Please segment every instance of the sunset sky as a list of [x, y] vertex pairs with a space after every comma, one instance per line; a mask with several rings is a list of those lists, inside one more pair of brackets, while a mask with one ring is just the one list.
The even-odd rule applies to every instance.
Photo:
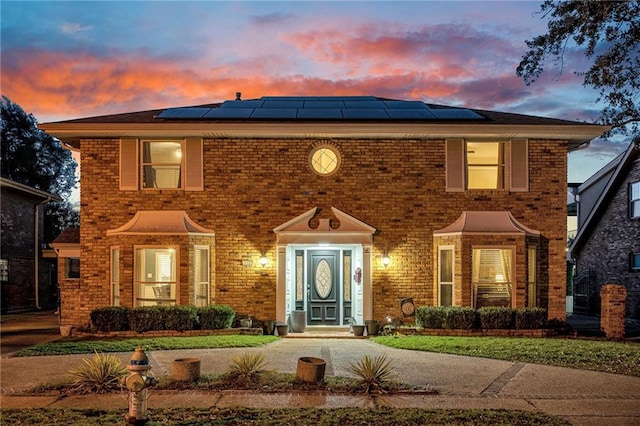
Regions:
[[[1, 1], [1, 86], [3, 94], [43, 123], [90, 116], [225, 101], [241, 91], [243, 99], [276, 95], [368, 95], [558, 118], [595, 123], [602, 105], [595, 103], [597, 92], [583, 87], [581, 78], [573, 73], [588, 70], [589, 63], [582, 53], [570, 46], [565, 55], [563, 71], [549, 63], [541, 79], [529, 87], [514, 72], [526, 48], [525, 41], [546, 32], [546, 22], [538, 12], [541, 1], [432, 1], [390, 2], [366, 1], [285, 2], [155, 1]], [[582, 182], [627, 147], [630, 139], [621, 137], [594, 141], [589, 149], [569, 155], [569, 182]]]

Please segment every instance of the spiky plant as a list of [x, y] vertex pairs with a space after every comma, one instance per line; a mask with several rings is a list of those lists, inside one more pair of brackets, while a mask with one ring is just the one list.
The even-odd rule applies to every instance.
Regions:
[[128, 372], [121, 362], [116, 356], [102, 354], [95, 352], [93, 359], [82, 359], [83, 365], [69, 370], [68, 374], [75, 379], [71, 386], [70, 390], [74, 393], [86, 394], [89, 393], [95, 393], [102, 394], [118, 390], [120, 387], [119, 379]]
[[365, 394], [370, 394], [375, 391], [385, 392], [384, 386], [390, 383], [396, 375], [393, 372], [393, 368], [385, 355], [373, 358], [366, 354], [360, 361], [354, 364], [350, 362], [347, 369], [357, 377], [357, 386], [363, 388]]
[[231, 361], [228, 367], [229, 375], [237, 379], [252, 380], [266, 365], [266, 361], [264, 355], [261, 353], [245, 353], [241, 355], [232, 357]]

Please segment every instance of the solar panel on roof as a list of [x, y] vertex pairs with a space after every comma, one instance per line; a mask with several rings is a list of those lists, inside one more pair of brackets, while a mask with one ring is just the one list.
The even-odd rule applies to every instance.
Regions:
[[383, 101], [387, 108], [392, 109], [428, 109], [427, 105], [422, 102], [418, 101]]
[[426, 109], [387, 109], [386, 111], [390, 119], [435, 119], [437, 118], [430, 110]]
[[302, 101], [280, 100], [270, 100], [264, 102], [261, 108], [265, 109], [266, 108], [289, 108], [287, 109], [296, 108], [302, 108], [304, 103]]
[[265, 101], [307, 101], [309, 100], [314, 101], [318, 100], [318, 96], [264, 96], [260, 98], [260, 100]]
[[165, 110], [155, 118], [162, 118], [166, 119], [171, 118], [194, 119], [201, 118], [212, 108], [190, 107], [183, 108], [172, 108]]
[[252, 114], [250, 118], [259, 118], [282, 119], [296, 119], [298, 110], [297, 108], [263, 108], [261, 109], [255, 109]]
[[367, 101], [369, 100], [361, 101], [355, 101], [345, 101], [346, 108], [363, 109], [384, 109], [385, 105], [383, 102], [375, 100], [376, 101]]
[[230, 119], [245, 118], [249, 118], [254, 111], [254, 108], [225, 108], [227, 109], [219, 108], [213, 108], [202, 118], [209, 119]]
[[224, 101], [220, 108], [258, 108], [262, 107], [263, 101], [259, 100], [250, 100], [246, 101]]
[[312, 108], [303, 108], [298, 110], [298, 114], [297, 118], [308, 119], [342, 119], [343, 117], [340, 109], [334, 109]]
[[372, 96], [320, 96], [317, 100], [327, 101], [325, 100], [344, 101], [375, 101], [379, 100], [376, 97]]
[[437, 118], [444, 119], [482, 119], [483, 117], [471, 110], [463, 108], [454, 108], [450, 109], [430, 109], [435, 114]]
[[305, 101], [304, 104], [304, 108], [335, 108], [339, 109], [345, 107], [344, 102], [340, 101], [327, 100], [325, 101]]
[[375, 109], [371, 108], [367, 109], [354, 109], [343, 109], [342, 112], [345, 119], [389, 119], [389, 117], [384, 109]]

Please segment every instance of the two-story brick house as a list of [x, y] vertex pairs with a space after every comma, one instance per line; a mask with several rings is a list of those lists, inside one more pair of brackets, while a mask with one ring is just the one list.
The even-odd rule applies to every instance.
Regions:
[[399, 300], [412, 297], [416, 305], [535, 306], [547, 308], [551, 319], [565, 317], [565, 278], [567, 151], [582, 146], [608, 129], [603, 126], [536, 117], [368, 97], [267, 97], [191, 107], [129, 113], [44, 124], [42, 129], [81, 151], [81, 281], [83, 303], [62, 311], [63, 324], [87, 324], [90, 310], [104, 305], [195, 304], [229, 304], [242, 314], [284, 321], [293, 309], [305, 309], [307, 325], [346, 325], [352, 316], [357, 322], [401, 315]]
[[640, 138], [635, 138], [626, 150], [581, 185], [578, 189], [578, 232], [572, 244], [570, 254], [575, 260], [577, 277], [574, 287], [575, 299], [574, 306], [578, 308], [580, 313], [600, 314], [600, 290], [603, 285], [611, 283], [624, 285], [627, 292], [626, 317], [640, 319]]

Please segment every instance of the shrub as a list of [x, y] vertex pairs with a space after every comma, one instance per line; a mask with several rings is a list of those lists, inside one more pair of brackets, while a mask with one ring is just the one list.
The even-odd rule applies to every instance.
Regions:
[[106, 393], [118, 390], [120, 387], [119, 379], [127, 373], [126, 369], [115, 355], [104, 355], [96, 352], [91, 360], [85, 359], [81, 359], [85, 365], [69, 370], [68, 374], [75, 379], [70, 388], [72, 392], [81, 394], [92, 393]]
[[100, 332], [121, 331], [129, 330], [128, 313], [128, 308], [116, 306], [114, 307], [103, 307], [93, 310], [90, 314], [91, 321], [94, 327]]
[[130, 328], [135, 331], [140, 333], [152, 330], [164, 330], [164, 321], [162, 315], [164, 310], [159, 306], [144, 306], [131, 309], [128, 312], [128, 317]]
[[210, 306], [202, 307], [198, 308], [200, 328], [203, 329], [219, 329], [230, 328], [235, 317], [235, 311], [230, 306], [224, 305], [212, 305]]
[[444, 319], [443, 324], [444, 328], [453, 329], [463, 329], [467, 330], [475, 328], [477, 324], [477, 312], [474, 308], [468, 307], [447, 307], [443, 309], [444, 313]]
[[481, 329], [507, 329], [511, 328], [513, 321], [513, 309], [506, 307], [483, 307], [477, 310], [480, 323]]
[[416, 308], [415, 316], [416, 320], [416, 324], [420, 327], [427, 328], [444, 328], [445, 311], [443, 307], [422, 306]]
[[366, 355], [357, 364], [349, 363], [348, 371], [357, 376], [357, 386], [362, 387], [365, 393], [369, 394], [376, 390], [383, 390], [385, 385], [389, 383], [394, 378], [393, 368], [385, 355], [375, 358]]
[[515, 328], [520, 329], [536, 329], [543, 328], [546, 322], [547, 312], [544, 308], [521, 308], [515, 310], [514, 321]]
[[229, 373], [231, 375], [249, 378], [254, 376], [266, 366], [266, 361], [264, 355], [261, 353], [246, 353], [242, 355], [232, 357], [231, 361], [228, 367]]
[[164, 329], [169, 330], [183, 331], [194, 329], [198, 322], [198, 311], [196, 307], [192, 306], [170, 306], [161, 308], [164, 325]]

